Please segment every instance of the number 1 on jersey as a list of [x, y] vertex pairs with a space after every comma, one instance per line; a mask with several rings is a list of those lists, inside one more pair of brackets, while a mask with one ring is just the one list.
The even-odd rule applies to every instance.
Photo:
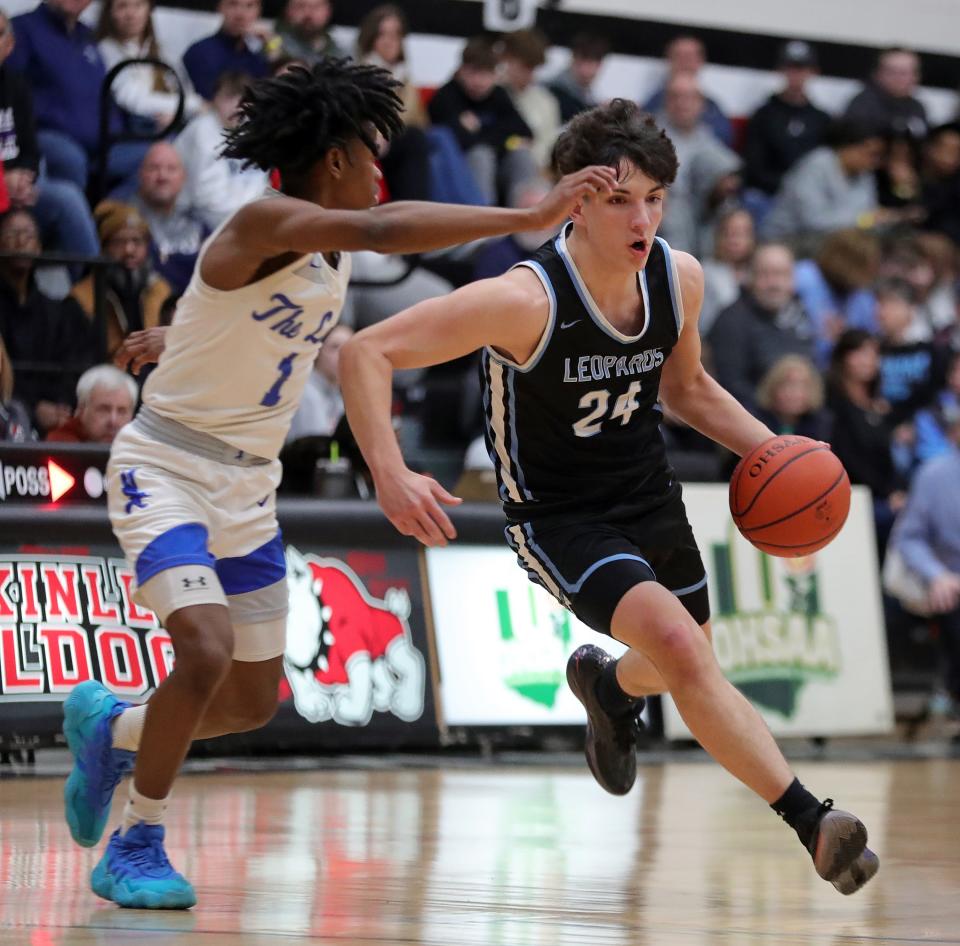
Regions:
[[292, 373], [292, 365], [297, 353], [293, 353], [283, 358], [278, 364], [277, 368], [279, 375], [275, 382], [262, 398], [260, 405], [271, 407], [279, 403], [281, 389]]

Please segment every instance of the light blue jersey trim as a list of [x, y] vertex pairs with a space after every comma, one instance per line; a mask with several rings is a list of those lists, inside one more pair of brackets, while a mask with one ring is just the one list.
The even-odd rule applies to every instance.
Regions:
[[569, 595], [577, 594], [590, 576], [602, 566], [620, 560], [634, 560], [640, 562], [649, 569], [655, 581], [657, 576], [652, 566], [641, 556], [628, 553], [619, 553], [599, 560], [586, 569], [576, 582], [569, 582], [565, 580], [557, 567], [538, 544], [535, 540], [532, 527], [528, 522], [523, 525], [529, 548], [536, 554], [541, 563], [550, 573], [559, 586]]
[[524, 474], [520, 464], [516, 426], [516, 399], [514, 379], [516, 369], [507, 368], [507, 385], [509, 394], [508, 415], [508, 421], [510, 429], [510, 447], [509, 452], [516, 474], [515, 479], [526, 500], [531, 500], [535, 497], [526, 487]]
[[499, 353], [489, 346], [485, 347], [484, 351], [494, 360], [505, 367], [524, 373], [531, 371], [539, 362], [552, 336], [556, 318], [557, 306], [556, 294], [550, 278], [542, 266], [534, 260], [525, 260], [512, 267], [508, 272], [519, 267], [527, 268], [533, 271], [541, 283], [547, 296], [549, 305], [548, 320], [536, 347], [525, 363], [519, 364]]
[[605, 317], [594, 300], [582, 278], [566, 246], [566, 226], [556, 238], [554, 245], [569, 274], [571, 281], [584, 307], [596, 325], [607, 335], [620, 343], [632, 344], [643, 338], [651, 323], [651, 317], [649, 297], [645, 275], [642, 270], [637, 272], [636, 278], [643, 302], [644, 314], [644, 324], [639, 334], [631, 336], [626, 335], [617, 330]]
[[701, 589], [706, 585], [708, 580], [706, 575], [698, 582], [692, 585], [679, 589], [671, 589], [671, 593], [678, 597], [689, 594]]
[[678, 275], [676, 271], [675, 264], [669, 244], [662, 237], [655, 237], [656, 242], [660, 245], [664, 253], [669, 290], [673, 307], [678, 336], [683, 329], [684, 316], [679, 287], [677, 283]]

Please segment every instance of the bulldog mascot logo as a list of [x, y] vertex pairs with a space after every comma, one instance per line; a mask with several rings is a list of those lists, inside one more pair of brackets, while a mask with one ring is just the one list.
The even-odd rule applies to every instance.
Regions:
[[373, 711], [388, 712], [407, 722], [420, 718], [424, 709], [425, 664], [422, 654], [414, 648], [408, 623], [410, 601], [405, 589], [389, 589], [384, 600], [371, 598], [358, 576], [341, 561], [302, 554], [290, 545], [286, 551], [290, 604], [284, 665], [297, 711], [310, 722], [333, 720], [343, 725], [364, 726], [370, 721]]

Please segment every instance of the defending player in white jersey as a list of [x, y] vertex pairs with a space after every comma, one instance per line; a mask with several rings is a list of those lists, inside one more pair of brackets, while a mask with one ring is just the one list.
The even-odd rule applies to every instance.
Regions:
[[[610, 191], [615, 177], [609, 168], [587, 168], [564, 179], [540, 205], [527, 211], [403, 202], [376, 208], [380, 172], [375, 163], [380, 137], [388, 139], [402, 128], [398, 83], [384, 69], [326, 60], [309, 70], [301, 67], [251, 86], [241, 104], [241, 121], [228, 135], [224, 155], [279, 172], [282, 186], [234, 213], [208, 240], [164, 342], [166, 349], [145, 388], [142, 410], [114, 441], [107, 477], [111, 523], [136, 576], [137, 600], [156, 611], [173, 640], [176, 667], [144, 706], [129, 706], [93, 680], [77, 686], [65, 703], [64, 731], [76, 761], [65, 790], [66, 816], [75, 841], [93, 847], [104, 832], [114, 788], [127, 770], [135, 768], [123, 819], [91, 877], [94, 892], [125, 907], [188, 908], [197, 901], [191, 884], [172, 867], [163, 849], [163, 818], [171, 788], [192, 740], [259, 728], [275, 714], [282, 664], [287, 606], [284, 554], [275, 514], [275, 491], [281, 476], [278, 454], [319, 347], [337, 321], [349, 276], [349, 251], [418, 252], [520, 230], [536, 230], [559, 224], [585, 192]], [[141, 362], [150, 352], [129, 352]]]

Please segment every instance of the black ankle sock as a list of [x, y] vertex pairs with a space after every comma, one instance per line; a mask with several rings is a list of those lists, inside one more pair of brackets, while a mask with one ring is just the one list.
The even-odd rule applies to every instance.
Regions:
[[809, 844], [819, 819], [817, 815], [821, 804], [819, 800], [802, 785], [796, 777], [781, 797], [771, 804], [771, 808], [786, 821], [788, 825], [795, 829], [802, 843], [809, 849]]
[[644, 698], [631, 696], [624, 691], [619, 684], [616, 677], [616, 661], [611, 661], [604, 667], [595, 685], [595, 693], [601, 706], [610, 716], [615, 717], [636, 713], [643, 706]]

